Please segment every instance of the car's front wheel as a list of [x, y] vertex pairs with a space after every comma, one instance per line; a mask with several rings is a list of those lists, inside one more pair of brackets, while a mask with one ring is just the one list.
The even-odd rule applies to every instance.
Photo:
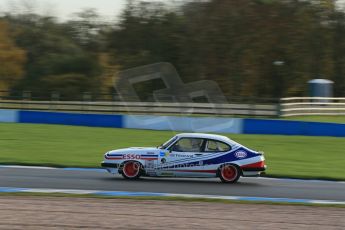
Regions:
[[121, 173], [124, 178], [129, 179], [138, 179], [142, 174], [142, 166], [139, 162], [133, 161], [128, 161], [124, 163], [121, 168]]
[[231, 164], [225, 164], [220, 167], [218, 171], [219, 178], [220, 178], [222, 182], [227, 183], [236, 183], [240, 177], [241, 173], [240, 168], [236, 166]]

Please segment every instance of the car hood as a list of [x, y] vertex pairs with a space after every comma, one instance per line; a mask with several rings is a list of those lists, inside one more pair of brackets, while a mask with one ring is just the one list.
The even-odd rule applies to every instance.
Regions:
[[107, 154], [157, 154], [162, 150], [154, 147], [129, 147], [131, 148], [126, 148], [108, 151]]

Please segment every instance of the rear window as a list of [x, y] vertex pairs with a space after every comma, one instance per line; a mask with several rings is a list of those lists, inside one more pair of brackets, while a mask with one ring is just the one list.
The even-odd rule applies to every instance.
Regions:
[[208, 140], [205, 147], [205, 152], [226, 152], [231, 150], [231, 148], [228, 144], [218, 141], [212, 140]]

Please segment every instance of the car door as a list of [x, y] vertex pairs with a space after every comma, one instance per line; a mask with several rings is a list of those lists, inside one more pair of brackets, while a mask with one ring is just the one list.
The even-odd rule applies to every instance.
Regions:
[[216, 172], [220, 165], [221, 164], [226, 162], [229, 157], [228, 156], [231, 151], [232, 147], [229, 144], [216, 140], [209, 139], [205, 142], [203, 155], [204, 161], [204, 168], [205, 172], [212, 172], [212, 171]]
[[158, 174], [162, 176], [199, 176], [196, 174], [199, 174], [203, 167], [197, 159], [201, 157], [203, 153], [202, 153], [205, 140], [201, 138], [190, 138], [184, 137], [179, 139], [173, 144], [164, 152], [160, 154], [159, 160], [160, 164], [160, 169]]

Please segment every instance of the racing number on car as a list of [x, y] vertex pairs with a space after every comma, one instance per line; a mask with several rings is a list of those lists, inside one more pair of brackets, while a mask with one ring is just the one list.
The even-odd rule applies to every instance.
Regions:
[[141, 159], [141, 156], [136, 154], [124, 154], [123, 157], [123, 159]]

